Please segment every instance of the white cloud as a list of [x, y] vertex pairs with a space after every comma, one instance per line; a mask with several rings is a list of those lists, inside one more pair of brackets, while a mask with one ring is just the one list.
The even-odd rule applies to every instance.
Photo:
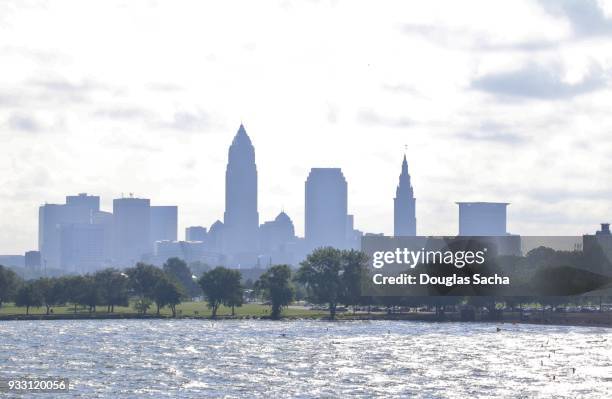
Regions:
[[[227, 148], [239, 123], [243, 120], [257, 150], [261, 221], [273, 218], [283, 206], [295, 222], [298, 233], [303, 230], [304, 181], [311, 166], [341, 166], [349, 184], [349, 208], [359, 229], [389, 233], [392, 228], [392, 200], [405, 144], [416, 193], [419, 229], [422, 233], [454, 233], [457, 229], [456, 200], [501, 200], [513, 203], [509, 211], [511, 231], [526, 234], [580, 234], [593, 229], [593, 220], [607, 220], [608, 203], [603, 190], [612, 177], [609, 132], [612, 127], [607, 72], [612, 66], [612, 37], [606, 33], [609, 16], [589, 3], [578, 9], [555, 11], [537, 1], [492, 2], [488, 1], [384, 2], [355, 1], [319, 2], [225, 2], [73, 1], [44, 3], [17, 1], [0, 3], [0, 179], [0, 215], [13, 215], [0, 218], [0, 253], [19, 252], [36, 247], [37, 205], [62, 200], [64, 195], [85, 191], [102, 195], [106, 210], [121, 192], [151, 197], [154, 203], [180, 205], [180, 225], [209, 224], [222, 217]], [[596, 21], [597, 29], [587, 32], [584, 21]], [[567, 195], [567, 187], [586, 195]], [[554, 195], [565, 197], [565, 201], [550, 201]]]

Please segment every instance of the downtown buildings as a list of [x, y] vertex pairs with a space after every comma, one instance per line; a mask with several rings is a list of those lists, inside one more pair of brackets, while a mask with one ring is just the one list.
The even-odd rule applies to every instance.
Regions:
[[[101, 211], [99, 197], [82, 194], [66, 197], [66, 204], [44, 204], [39, 211], [39, 250], [29, 254], [29, 264], [36, 264], [38, 258], [42, 267], [81, 272], [87, 272], [106, 267], [125, 267], [143, 261], [159, 265], [171, 257], [178, 257], [187, 261], [246, 268], [285, 263], [296, 265], [317, 247], [330, 246], [342, 249], [360, 249], [363, 233], [354, 227], [354, 216], [348, 213], [348, 182], [340, 168], [312, 168], [304, 182], [304, 237], [297, 237], [291, 216], [282, 211], [272, 220], [260, 222], [258, 206], [258, 177], [255, 147], [242, 123], [229, 145], [225, 177], [225, 207], [223, 218], [214, 222], [209, 228], [197, 224], [186, 228], [184, 241], [178, 238], [178, 206], [153, 206], [150, 199], [129, 197], [114, 199], [112, 212]], [[460, 235], [477, 232], [481, 235], [506, 235], [506, 204], [460, 203]], [[416, 202], [407, 160], [404, 155], [393, 202], [393, 227], [395, 236], [413, 236], [417, 234]]]

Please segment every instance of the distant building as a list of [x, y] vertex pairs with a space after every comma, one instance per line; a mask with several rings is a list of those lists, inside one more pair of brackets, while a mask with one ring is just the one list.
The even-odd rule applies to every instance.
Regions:
[[151, 234], [150, 225], [151, 219], [150, 200], [137, 198], [121, 198], [113, 200], [113, 259], [117, 266], [132, 266], [141, 260], [144, 254], [148, 254], [153, 252], [153, 244], [150, 240]]
[[280, 212], [278, 216], [272, 221], [266, 222], [260, 226], [260, 250], [261, 252], [260, 261], [261, 266], [262, 257], [265, 265], [272, 264], [294, 264], [293, 246], [296, 239], [294, 227], [293, 223], [289, 217], [285, 212]]
[[63, 268], [62, 263], [62, 253], [61, 232], [62, 226], [77, 224], [91, 224], [93, 215], [99, 211], [100, 200], [98, 196], [90, 196], [84, 193], [74, 196], [66, 196], [66, 204], [48, 204], [42, 205], [39, 209], [39, 250], [41, 254], [41, 265], [48, 268]]
[[305, 238], [308, 245], [311, 249], [326, 246], [330, 246], [342, 249], [346, 247], [347, 213], [347, 183], [340, 168], [312, 168], [305, 184]]
[[224, 251], [230, 258], [230, 262], [234, 265], [256, 265], [259, 243], [258, 237], [259, 227], [257, 180], [257, 170], [255, 160], [255, 151], [250, 139], [241, 123], [229, 149], [226, 176], [224, 226]]
[[35, 269], [39, 269], [41, 266], [41, 255], [39, 251], [29, 251], [25, 252], [25, 259], [24, 263], [26, 268]]
[[363, 232], [354, 228], [354, 215], [347, 215], [346, 241], [346, 245], [348, 249], [352, 249], [359, 250], [361, 249], [361, 239], [363, 235]]
[[408, 166], [406, 156], [404, 156], [401, 172], [399, 179], [399, 183], [396, 190], [396, 195], [394, 199], [394, 236], [398, 237], [403, 236], [416, 236], [416, 223], [415, 200], [410, 176], [408, 172]]
[[502, 236], [507, 235], [507, 214], [506, 210], [508, 203], [478, 202], [457, 202], [459, 209], [459, 236]]
[[591, 266], [589, 270], [594, 272], [601, 273], [608, 276], [612, 276], [612, 236], [609, 223], [601, 223], [601, 229], [595, 232], [595, 234], [583, 235], [583, 251], [590, 261], [594, 262]]
[[207, 230], [205, 227], [199, 226], [190, 226], [185, 229], [185, 240], [188, 241], [198, 241], [205, 242], [207, 238]]
[[177, 241], [178, 221], [178, 206], [150, 206], [150, 218], [151, 246], [157, 241]]
[[105, 234], [105, 226], [100, 224], [85, 223], [63, 224], [60, 229], [60, 250], [61, 256], [60, 261], [62, 269], [81, 273], [88, 272], [92, 272], [102, 268], [109, 263], [108, 255], [106, 251]]
[[492, 237], [488, 240], [491, 246], [495, 246], [495, 253], [502, 255], [521, 255], [521, 236], [507, 233], [507, 207], [510, 203], [478, 202], [457, 202], [459, 209], [459, 236], [488, 237]]
[[209, 250], [212, 252], [222, 253], [224, 247], [223, 243], [224, 239], [225, 228], [224, 223], [218, 220], [212, 224], [209, 230], [208, 235], [208, 240], [207, 242]]

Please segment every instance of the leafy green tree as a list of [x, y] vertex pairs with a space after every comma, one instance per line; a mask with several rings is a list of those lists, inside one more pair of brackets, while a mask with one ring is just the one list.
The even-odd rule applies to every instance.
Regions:
[[342, 251], [331, 247], [325, 247], [314, 250], [301, 264], [296, 276], [296, 280], [305, 285], [309, 293], [311, 300], [316, 303], [326, 303], [329, 305], [330, 319], [335, 319], [337, 305], [342, 297], [343, 291], [343, 272], [344, 274]]
[[361, 291], [362, 281], [366, 276], [365, 272], [367, 267], [368, 257], [364, 252], [353, 250], [347, 250], [341, 252], [343, 266], [342, 281], [342, 289], [341, 301], [346, 305], [352, 305], [353, 307], [361, 303], [362, 301]]
[[64, 280], [59, 278], [41, 278], [33, 282], [42, 298], [42, 302], [46, 309], [46, 314], [49, 315], [52, 307], [60, 304], [65, 303], [65, 293]]
[[19, 283], [19, 279], [14, 271], [4, 266], [0, 265], [0, 308], [3, 303], [7, 302], [13, 299], [17, 291]]
[[173, 317], [176, 317], [176, 305], [181, 303], [181, 298], [184, 294], [174, 281], [171, 281], [168, 277], [164, 276], [159, 279], [154, 288], [153, 293], [153, 299], [157, 308], [157, 315], [160, 316], [160, 309], [168, 305], [171, 309]]
[[89, 313], [95, 313], [97, 305], [102, 303], [101, 295], [99, 286], [97, 285], [94, 277], [90, 275], [85, 275], [82, 281], [82, 286], [84, 290], [81, 293], [79, 297], [80, 304], [89, 307]]
[[16, 294], [15, 298], [15, 302], [16, 306], [26, 307], [26, 315], [29, 315], [29, 311], [32, 306], [38, 307], [42, 305], [43, 299], [38, 285], [33, 282], [27, 282], [19, 288]]
[[225, 304], [231, 306], [237, 306], [241, 305], [242, 288], [240, 284], [241, 276], [240, 271], [228, 269], [220, 266], [204, 273], [198, 282], [203, 291], [205, 297], [207, 301], [208, 305], [212, 312], [212, 318], [216, 318], [218, 309], [221, 304]]
[[114, 306], [128, 306], [128, 289], [129, 281], [127, 275], [116, 269], [110, 268], [96, 272], [93, 277], [93, 278], [100, 296], [100, 304], [107, 306], [107, 312], [114, 313]]
[[[135, 267], [126, 269], [126, 273], [129, 278], [129, 285], [134, 293], [143, 304], [145, 299], [154, 300], [154, 290], [159, 280], [164, 277], [162, 270], [152, 265], [142, 263], [138, 263]], [[143, 313], [146, 314], [147, 307], [143, 307]]]
[[291, 283], [291, 270], [289, 266], [285, 265], [276, 265], [268, 269], [256, 282], [254, 286], [257, 291], [262, 294], [265, 298], [271, 302], [271, 319], [280, 319], [282, 307], [287, 306], [294, 300], [295, 290]]
[[178, 258], [174, 257], [168, 259], [163, 266], [163, 271], [169, 276], [177, 282], [184, 293], [188, 298], [193, 298], [202, 294], [199, 286], [194, 280], [192, 272], [185, 262]]
[[86, 278], [80, 275], [74, 276], [68, 276], [63, 278], [64, 282], [64, 294], [66, 301], [71, 303], [73, 306], [73, 311], [76, 315], [78, 305], [83, 304], [84, 300], [85, 293], [87, 289], [87, 285]]

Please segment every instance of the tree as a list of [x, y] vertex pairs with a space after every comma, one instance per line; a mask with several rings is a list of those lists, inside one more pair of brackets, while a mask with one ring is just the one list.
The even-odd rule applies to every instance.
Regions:
[[34, 306], [38, 307], [42, 305], [42, 296], [39, 290], [37, 285], [33, 282], [28, 282], [20, 287], [16, 294], [15, 298], [15, 302], [16, 306], [26, 306], [26, 315], [29, 315], [29, 311], [30, 307]]
[[342, 251], [343, 272], [342, 275], [342, 286], [343, 288], [341, 298], [342, 302], [346, 305], [350, 305], [354, 306], [360, 304], [362, 300], [361, 291], [362, 281], [365, 277], [365, 271], [367, 267], [368, 257], [364, 252], [353, 250]]
[[184, 294], [190, 298], [193, 298], [200, 295], [201, 291], [199, 286], [194, 280], [192, 272], [185, 262], [178, 258], [174, 257], [168, 259], [163, 266], [163, 271], [180, 285]]
[[14, 271], [1, 265], [0, 266], [0, 307], [6, 302], [13, 299], [15, 294], [16, 294], [19, 282], [19, 278]]
[[[143, 263], [139, 263], [134, 267], [125, 270], [129, 278], [129, 284], [135, 295], [139, 297], [139, 302], [143, 304], [146, 302], [145, 299], [150, 300], [154, 300], [154, 289], [160, 279], [163, 278], [163, 272], [158, 268], [152, 265], [148, 265]], [[141, 307], [142, 313], [145, 314], [148, 307]]]
[[335, 320], [336, 310], [336, 306], [341, 298], [343, 286], [343, 266], [342, 251], [331, 247], [325, 247], [314, 250], [301, 264], [296, 276], [296, 280], [305, 285], [309, 293], [311, 300], [316, 303], [327, 303], [329, 306], [330, 318]]
[[255, 289], [262, 294], [265, 298], [271, 302], [272, 309], [271, 314], [271, 319], [279, 319], [282, 311], [282, 307], [289, 305], [294, 300], [295, 290], [291, 283], [291, 270], [289, 266], [285, 265], [276, 265], [268, 269], [255, 283]]
[[157, 315], [160, 316], [160, 309], [167, 305], [170, 306], [172, 312], [172, 316], [176, 318], [176, 305], [181, 303], [181, 298], [184, 294], [180, 289], [175, 282], [171, 281], [168, 277], [164, 276], [159, 279], [154, 288], [153, 293], [153, 299], [157, 308]]
[[63, 280], [58, 278], [40, 278], [33, 283], [36, 287], [42, 298], [42, 302], [46, 308], [46, 314], [49, 315], [52, 307], [61, 304], [65, 302], [65, 292]]
[[74, 313], [77, 313], [77, 305], [83, 304], [84, 300], [85, 292], [87, 289], [87, 284], [86, 280], [84, 276], [76, 275], [78, 276], [72, 276], [64, 277], [64, 294], [66, 301], [72, 303], [74, 307]]
[[94, 277], [88, 274], [83, 277], [82, 284], [82, 288], [83, 290], [79, 296], [79, 303], [88, 307], [90, 313], [96, 313], [96, 306], [102, 302], [101, 300], [100, 289], [96, 282]]
[[229, 269], [220, 266], [204, 273], [198, 282], [204, 293], [208, 306], [212, 312], [212, 318], [216, 318], [218, 309], [221, 304], [225, 304], [231, 306], [237, 305], [238, 302], [242, 302], [237, 297], [242, 295], [242, 288], [240, 284], [241, 275], [239, 271]]
[[116, 269], [108, 268], [95, 273], [93, 277], [100, 296], [100, 303], [107, 306], [107, 312], [114, 313], [114, 306], [128, 306], [128, 276]]

